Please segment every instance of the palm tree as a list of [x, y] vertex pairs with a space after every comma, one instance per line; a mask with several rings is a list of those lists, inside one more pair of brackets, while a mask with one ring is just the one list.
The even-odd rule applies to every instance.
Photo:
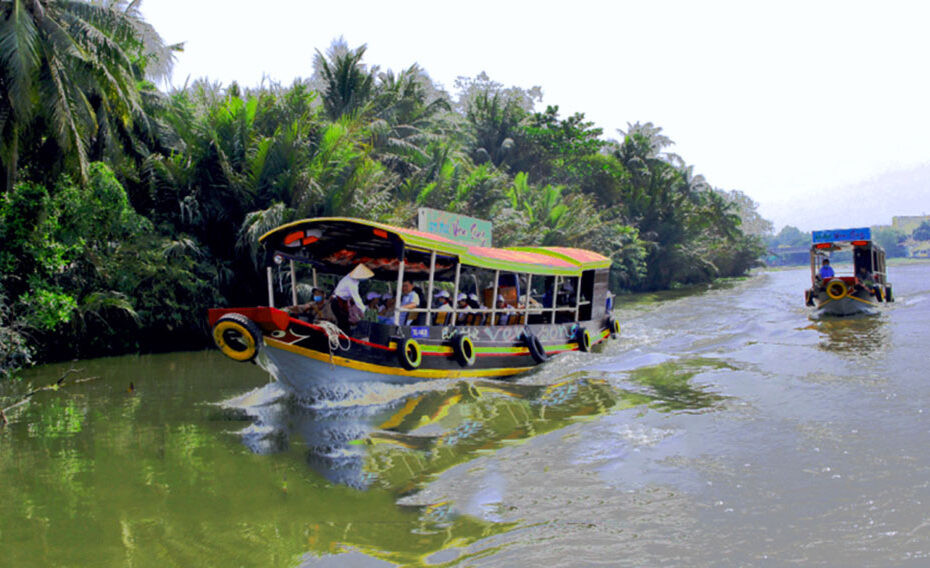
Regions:
[[373, 119], [369, 126], [374, 157], [396, 173], [406, 177], [418, 171], [421, 163], [428, 162], [427, 147], [441, 139], [441, 127], [436, 117], [444, 111], [449, 114], [451, 106], [445, 95], [435, 92], [429, 77], [415, 64], [396, 75], [389, 70], [379, 75], [376, 93], [372, 102]]
[[504, 93], [485, 90], [476, 93], [466, 106], [465, 114], [472, 139], [472, 152], [476, 163], [490, 162], [499, 167], [505, 164], [509, 155], [514, 149], [518, 126], [528, 113], [519, 105], [518, 101]]
[[325, 111], [333, 122], [346, 115], [364, 114], [368, 109], [375, 91], [375, 78], [377, 74], [377, 66], [369, 71], [361, 61], [368, 46], [362, 45], [354, 50], [348, 49], [341, 37], [332, 44], [327, 57], [317, 50], [314, 60], [317, 75], [322, 82], [321, 92]]
[[144, 117], [138, 86], [147, 68], [160, 74], [170, 70], [172, 46], [166, 46], [150, 26], [141, 19], [139, 1], [111, 0], [96, 2], [85, 0], [5, 0], [0, 3], [0, 156], [7, 191], [16, 179], [19, 159], [24, 150], [34, 150], [52, 141], [62, 153], [74, 159], [82, 179], [86, 178], [89, 146], [99, 134], [102, 121], [113, 120], [128, 128], [136, 118]]

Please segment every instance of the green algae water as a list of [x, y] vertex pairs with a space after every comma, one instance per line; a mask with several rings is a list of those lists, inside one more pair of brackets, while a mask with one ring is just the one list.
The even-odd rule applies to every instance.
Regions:
[[233, 363], [216, 352], [120, 357], [45, 366], [25, 372], [25, 382], [0, 384], [0, 405], [9, 406], [32, 387], [51, 384], [72, 368], [62, 388], [42, 391], [7, 414], [11, 422], [0, 430], [0, 566], [465, 566], [822, 565], [924, 565], [930, 552], [930, 452], [925, 448], [930, 425], [930, 263], [891, 267], [897, 300], [874, 317], [812, 321], [802, 303], [807, 270], [776, 271], [710, 288], [631, 298], [620, 306], [623, 335], [593, 354], [567, 353], [517, 380], [438, 381], [405, 387], [377, 385], [348, 400], [308, 403], [294, 400], [255, 365]]

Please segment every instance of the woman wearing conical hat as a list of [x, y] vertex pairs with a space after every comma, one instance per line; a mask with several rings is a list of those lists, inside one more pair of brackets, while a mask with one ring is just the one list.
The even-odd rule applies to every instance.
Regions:
[[349, 321], [348, 316], [350, 299], [360, 310], [364, 311], [365, 305], [359, 293], [359, 284], [361, 280], [371, 278], [375, 274], [364, 264], [360, 263], [350, 272], [341, 279], [337, 285], [333, 293], [333, 306], [335, 314], [337, 317], [339, 326], [346, 332], [349, 328]]

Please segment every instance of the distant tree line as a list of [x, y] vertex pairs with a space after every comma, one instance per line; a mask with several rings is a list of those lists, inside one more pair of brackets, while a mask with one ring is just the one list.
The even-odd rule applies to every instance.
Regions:
[[364, 64], [365, 45], [353, 49], [338, 39], [325, 54], [317, 51], [310, 77], [285, 86], [269, 82], [257, 88], [225, 87], [204, 80], [162, 93], [153, 82], [166, 75], [178, 46], [167, 46], [138, 13], [136, 3], [35, 0], [0, 3], [0, 281], [0, 368], [5, 371], [31, 362], [132, 351], [202, 347], [207, 343], [206, 307], [255, 304], [263, 295], [255, 239], [268, 229], [295, 219], [325, 215], [353, 216], [413, 227], [418, 207], [427, 206], [494, 220], [494, 245], [560, 245], [590, 248], [612, 257], [611, 286], [616, 291], [654, 290], [743, 274], [761, 257], [765, 224], [747, 195], [715, 189], [680, 157], [668, 151], [673, 142], [651, 123], [632, 123], [613, 140], [579, 114], [563, 117], [556, 106], [534, 111], [541, 91], [500, 85], [484, 75], [457, 80], [454, 94], [441, 89], [416, 64], [397, 73]]
[[[888, 258], [900, 258], [908, 256], [908, 250], [907, 243], [909, 239], [916, 241], [930, 241], [930, 222], [924, 221], [909, 234], [903, 231], [887, 226], [871, 227], [872, 240], [884, 249]], [[765, 243], [770, 253], [777, 253], [779, 249], [806, 248], [811, 247], [811, 232], [801, 232], [797, 227], [786, 225], [776, 234], [769, 234], [765, 236]], [[799, 257], [796, 263], [807, 263], [807, 256], [803, 258]], [[770, 259], [769, 264], [781, 264], [778, 259]]]

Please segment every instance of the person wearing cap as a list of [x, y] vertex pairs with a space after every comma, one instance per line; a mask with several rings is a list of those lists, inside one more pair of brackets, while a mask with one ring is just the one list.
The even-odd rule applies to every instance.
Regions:
[[453, 311], [450, 303], [450, 296], [449, 291], [441, 290], [435, 294], [435, 309], [441, 311]]
[[459, 311], [466, 311], [472, 309], [468, 301], [468, 296], [464, 293], [459, 293], [456, 298], [456, 309]]
[[506, 303], [505, 297], [498, 293], [496, 309], [499, 310], [498, 315], [498, 325], [507, 325], [514, 314], [513, 307]]
[[370, 291], [366, 296], [367, 307], [364, 312], [363, 320], [366, 321], [374, 322], [378, 321], [379, 314], [381, 307], [381, 296], [378, 292]]
[[440, 290], [434, 294], [434, 300], [432, 304], [432, 310], [436, 312], [433, 318], [433, 325], [446, 325], [449, 315], [448, 313], [452, 311], [451, 300], [449, 292], [445, 290]]
[[350, 326], [349, 316], [351, 306], [354, 305], [360, 311], [364, 310], [365, 305], [359, 293], [359, 285], [362, 280], [370, 278], [375, 274], [365, 265], [361, 263], [341, 279], [334, 290], [332, 306], [338, 322], [339, 327], [348, 333]]
[[833, 278], [835, 276], [835, 272], [830, 264], [829, 259], [824, 259], [820, 270], [819, 275], [821, 279]]
[[468, 301], [468, 296], [464, 293], [459, 293], [456, 298], [456, 309], [457, 313], [456, 322], [459, 326], [467, 323], [470, 315], [468, 312], [472, 312], [472, 308]]

